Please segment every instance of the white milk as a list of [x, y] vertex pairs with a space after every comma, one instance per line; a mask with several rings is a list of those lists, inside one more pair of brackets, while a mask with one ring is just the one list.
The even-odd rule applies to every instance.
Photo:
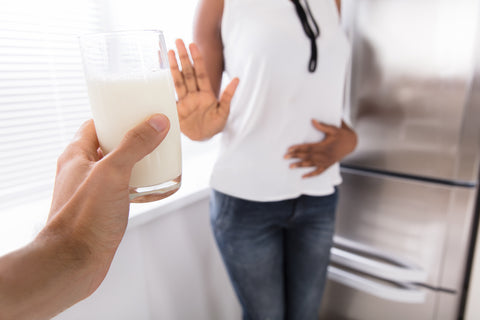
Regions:
[[163, 142], [150, 154], [136, 164], [133, 169], [130, 181], [130, 187], [142, 187], [158, 185], [176, 178], [181, 174], [181, 150], [180, 131], [173, 85], [169, 71], [159, 71], [147, 78], [127, 79], [111, 79], [103, 80], [87, 79], [91, 106], [97, 134], [102, 150], [106, 153], [111, 152], [119, 143], [126, 132], [154, 113], [163, 113], [170, 119], [170, 130]]

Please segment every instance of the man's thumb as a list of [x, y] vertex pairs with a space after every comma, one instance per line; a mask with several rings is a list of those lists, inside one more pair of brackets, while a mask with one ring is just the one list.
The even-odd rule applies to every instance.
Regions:
[[114, 165], [126, 170], [130, 170], [135, 164], [137, 162], [153, 151], [163, 140], [169, 131], [170, 125], [169, 119], [164, 114], [154, 114], [127, 132], [120, 143], [108, 156]]

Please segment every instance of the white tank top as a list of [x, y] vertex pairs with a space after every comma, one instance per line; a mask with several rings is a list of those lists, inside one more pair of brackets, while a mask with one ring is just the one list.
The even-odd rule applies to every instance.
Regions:
[[303, 179], [302, 175], [315, 169], [313, 168], [289, 169], [291, 161], [283, 158], [290, 146], [303, 143], [320, 142], [325, 136], [311, 125], [311, 118], [340, 127], [343, 113], [345, 80], [350, 58], [350, 45], [340, 24], [338, 12], [334, 0], [309, 0], [310, 9], [320, 29], [321, 35], [317, 40], [318, 54], [317, 70], [312, 74], [308, 70], [310, 55], [310, 41], [305, 34], [292, 2], [288, 0], [225, 0], [221, 29], [224, 48], [225, 70], [229, 77], [239, 77], [240, 82], [231, 105], [231, 112], [226, 126], [222, 134], [220, 152], [212, 173], [211, 186], [218, 191], [237, 197], [254, 201], [275, 201], [297, 197], [302, 194], [313, 195], [329, 195], [341, 181], [338, 163], [333, 165], [319, 176]]

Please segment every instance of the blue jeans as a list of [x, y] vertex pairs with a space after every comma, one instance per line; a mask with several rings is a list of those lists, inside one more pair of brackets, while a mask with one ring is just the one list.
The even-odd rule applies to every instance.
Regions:
[[211, 223], [214, 234], [232, 283], [243, 310], [243, 320], [317, 320], [319, 313], [319, 308], [326, 280], [326, 274], [334, 233], [335, 211], [339, 192], [326, 196], [301, 196], [294, 199], [272, 202], [254, 202], [233, 197], [214, 190], [211, 196]]

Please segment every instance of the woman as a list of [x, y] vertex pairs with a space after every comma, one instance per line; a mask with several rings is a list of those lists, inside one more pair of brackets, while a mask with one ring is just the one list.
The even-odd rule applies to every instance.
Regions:
[[[338, 161], [354, 150], [357, 136], [342, 120], [345, 80], [350, 54], [349, 44], [339, 24], [339, 1], [327, 0], [310, 0], [309, 4], [295, 0], [200, 0], [195, 21], [194, 44], [190, 45], [193, 66], [182, 41], [176, 41], [182, 68], [180, 72], [174, 52], [168, 54], [179, 100], [178, 107], [182, 131], [193, 140], [205, 140], [222, 131], [222, 147], [212, 175], [211, 218], [213, 231], [236, 293], [242, 306], [245, 319], [316, 319], [326, 279], [326, 273], [334, 229], [334, 219], [337, 196], [336, 186], [341, 182]], [[218, 99], [223, 71], [234, 78]]]

